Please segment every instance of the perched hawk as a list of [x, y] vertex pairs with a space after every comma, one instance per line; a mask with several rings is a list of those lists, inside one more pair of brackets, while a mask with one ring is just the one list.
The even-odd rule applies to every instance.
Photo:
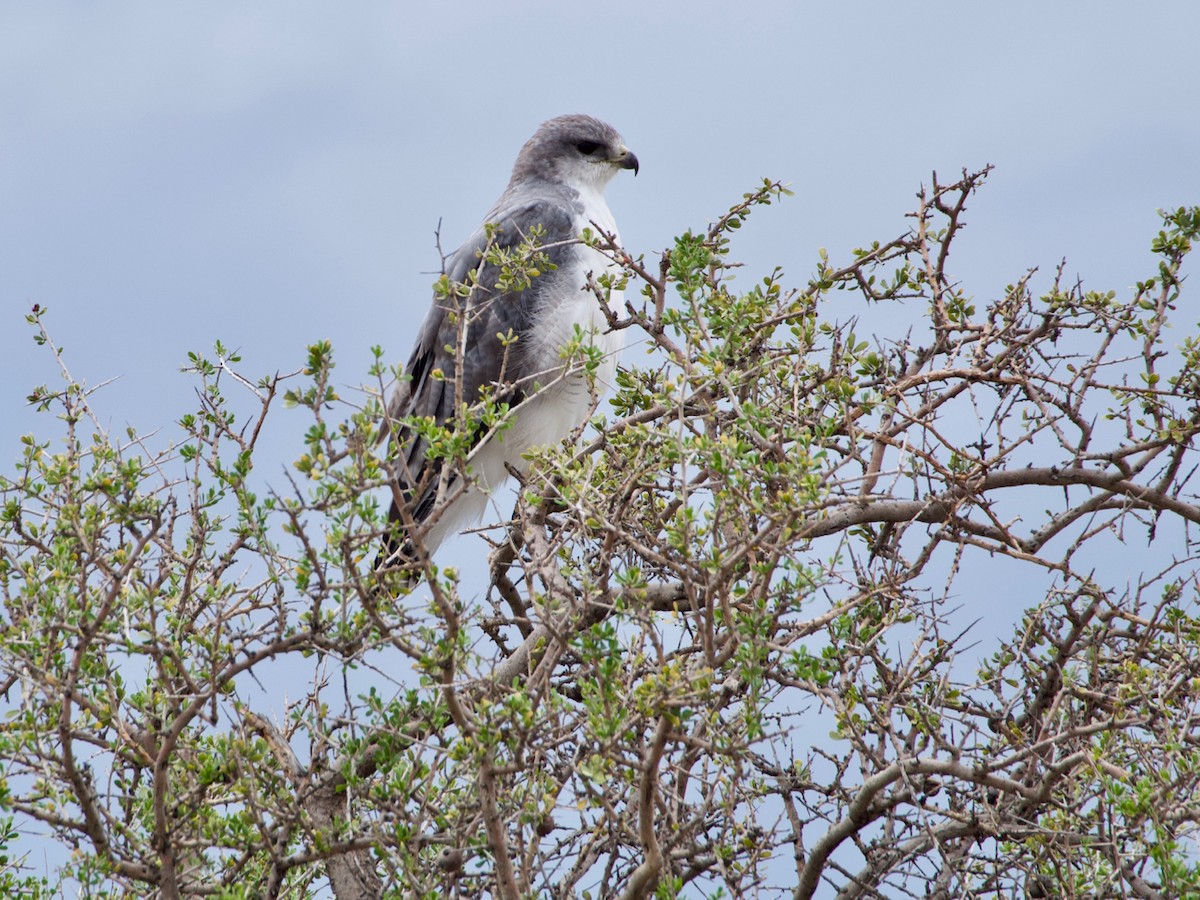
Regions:
[[[480, 520], [490, 494], [508, 477], [507, 466], [524, 473], [528, 464], [522, 457], [531, 447], [552, 445], [564, 439], [587, 418], [592, 396], [584, 373], [565, 369], [562, 351], [579, 328], [604, 356], [595, 383], [600, 391], [611, 382], [622, 343], [621, 335], [609, 331], [595, 293], [588, 289], [587, 278], [614, 268], [610, 260], [577, 240], [585, 228], [616, 235], [616, 226], [602, 192], [620, 169], [638, 170], [638, 160], [611, 126], [586, 115], [568, 115], [545, 121], [519, 152], [507, 188], [472, 236], [445, 261], [445, 273], [452, 283], [469, 283], [472, 271], [478, 276], [466, 298], [436, 298], [422, 325], [402, 381], [387, 405], [391, 423], [408, 416], [427, 417], [441, 425], [454, 420], [460, 400], [471, 406], [484, 393], [505, 400], [511, 407], [511, 425], [474, 447], [469, 462], [471, 477], [468, 484], [441, 478], [439, 465], [426, 459], [427, 442], [408, 428], [398, 429], [397, 485], [426, 551], [432, 554], [447, 537]], [[536, 231], [542, 251], [552, 264], [523, 287], [500, 287], [501, 268], [480, 259], [489, 248], [516, 249]], [[412, 564], [413, 536], [406, 531], [404, 516], [393, 498], [387, 538], [376, 567]], [[432, 523], [425, 522], [438, 504], [439, 495], [456, 498]], [[477, 423], [469, 423], [477, 441], [487, 430]], [[612, 291], [609, 303], [622, 304], [620, 292]], [[456, 348], [462, 346], [461, 373]]]

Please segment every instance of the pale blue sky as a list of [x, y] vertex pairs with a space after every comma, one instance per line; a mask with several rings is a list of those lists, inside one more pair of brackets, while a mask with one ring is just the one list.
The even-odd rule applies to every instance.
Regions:
[[[1095, 287], [1122, 289], [1151, 272], [1155, 207], [1200, 202], [1200, 95], [1194, 68], [1200, 4], [1012, 3], [853, 4], [664, 2], [584, 4], [44, 3], [0, 6], [0, 461], [16, 459], [18, 433], [48, 427], [24, 405], [31, 386], [57, 377], [49, 356], [35, 348], [22, 314], [38, 302], [75, 373], [93, 383], [120, 376], [97, 403], [116, 428], [167, 429], [191, 401], [192, 382], [177, 371], [189, 349], [208, 350], [217, 337], [243, 350], [249, 375], [297, 368], [310, 341], [331, 338], [346, 383], [364, 379], [370, 345], [382, 343], [394, 361], [406, 359], [438, 262], [432, 234], [440, 218], [448, 250], [468, 235], [503, 187], [516, 151], [541, 120], [566, 112], [588, 112], [614, 123], [643, 161], [640, 178], [620, 177], [609, 193], [628, 248], [651, 254], [685, 228], [703, 225], [766, 175], [790, 182], [797, 196], [753, 220], [733, 249], [754, 273], [780, 265], [802, 282], [822, 245], [837, 257], [859, 243], [900, 234], [919, 182], [990, 162], [998, 169], [967, 215], [971, 224], [956, 254], [956, 273], [985, 301], [1034, 264], [1049, 272], [1062, 256]], [[259, 472], [269, 479], [298, 453], [285, 412], [264, 446]], [[886, 310], [859, 332], [896, 328]]]

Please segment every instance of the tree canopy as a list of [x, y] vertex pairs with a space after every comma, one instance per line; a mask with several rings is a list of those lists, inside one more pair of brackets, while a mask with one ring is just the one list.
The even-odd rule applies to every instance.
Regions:
[[[966, 287], [949, 264], [985, 170], [922, 188], [902, 233], [835, 262], [822, 252], [810, 277], [791, 284], [781, 269], [743, 283], [732, 245], [753, 211], [787, 192], [768, 181], [703, 230], [685, 232], [661, 255], [633, 257], [602, 234], [584, 235], [623, 265], [626, 308], [609, 326], [630, 330], [618, 386], [575, 442], [542, 450], [470, 574], [425, 560], [422, 582], [373, 568], [390, 498], [383, 394], [395, 372], [378, 349], [364, 389], [339, 386], [329, 345], [313, 345], [300, 371], [253, 380], [225, 347], [190, 357], [199, 399], [171, 438], [109, 433], [96, 409], [104, 397], [70, 374], [39, 308], [28, 319], [64, 373], [30, 399], [56, 418], [47, 433], [23, 437], [19, 460], [0, 479], [0, 804], [7, 819], [0, 885], [11, 896], [44, 896], [72, 883], [86, 896], [357, 897], [1180, 897], [1200, 893], [1200, 671], [1196, 552], [1200, 347], [1190, 320], [1173, 333], [1185, 260], [1200, 229], [1200, 207], [1163, 211], [1153, 270], [1127, 293], [1092, 290], [1064, 273], [1015, 272], [1006, 288]], [[307, 434], [285, 476], [258, 444], [278, 416], [307, 416]], [[469, 472], [472, 430], [412, 421], [448, 470]], [[460, 415], [501, 432], [515, 415], [496, 395]], [[544, 260], [534, 239], [503, 262], [521, 279]], [[45, 872], [20, 832], [63, 848]], [[906, 332], [877, 334], [870, 318], [885, 308]], [[565, 352], [583, 369], [596, 365], [583, 341]], [[441, 286], [446, 303], [471, 291], [471, 284]], [[594, 283], [601, 303], [614, 280]]]

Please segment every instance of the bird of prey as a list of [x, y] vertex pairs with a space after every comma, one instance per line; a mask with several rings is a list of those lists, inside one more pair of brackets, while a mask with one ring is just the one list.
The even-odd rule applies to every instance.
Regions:
[[[638, 160], [611, 126], [587, 115], [566, 115], [544, 122], [519, 152], [507, 188], [471, 237], [444, 261], [444, 273], [451, 283], [471, 286], [466, 296], [436, 296], [420, 330], [402, 380], [388, 404], [388, 423], [414, 416], [456, 428], [461, 403], [470, 406], [486, 395], [509, 404], [510, 422], [491, 435], [481, 423], [466, 422], [473, 444], [467, 482], [427, 458], [428, 442], [411, 427], [394, 427], [398, 449], [388, 531], [375, 568], [398, 566], [412, 571], [417, 543], [431, 555], [445, 539], [481, 519], [489, 494], [507, 479], [510, 468], [523, 474], [529, 466], [523, 456], [532, 447], [553, 445], [570, 435], [591, 413], [593, 389], [602, 390], [612, 379], [623, 340], [609, 329], [595, 292], [588, 287], [588, 277], [615, 270], [613, 262], [578, 239], [585, 228], [617, 236], [617, 228], [602, 192], [622, 168], [638, 172]], [[533, 236], [548, 261], [528, 283], [513, 283], [486, 254], [528, 248]], [[576, 338], [578, 328], [603, 358], [591, 384], [578, 365], [565, 365], [562, 350]], [[612, 289], [607, 302], [615, 309], [623, 302], [620, 292]]]

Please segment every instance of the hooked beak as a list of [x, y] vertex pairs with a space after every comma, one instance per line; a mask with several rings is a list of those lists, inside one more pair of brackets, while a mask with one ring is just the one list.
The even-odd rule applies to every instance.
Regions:
[[622, 145], [619, 154], [614, 161], [620, 168], [634, 170], [635, 178], [639, 171], [639, 162], [635, 154]]

